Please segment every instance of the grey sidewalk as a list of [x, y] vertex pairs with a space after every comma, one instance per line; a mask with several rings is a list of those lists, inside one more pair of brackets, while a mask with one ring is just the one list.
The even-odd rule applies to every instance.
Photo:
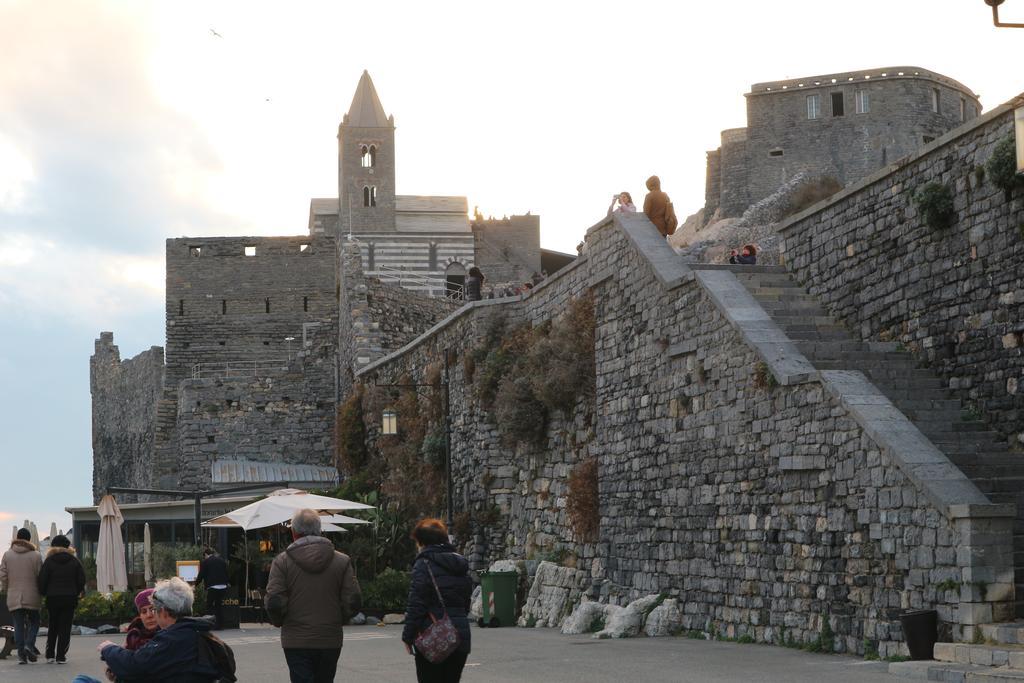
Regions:
[[[473, 650], [463, 680], [467, 683], [510, 683], [523, 681], [617, 683], [721, 683], [734, 681], [776, 683], [883, 683], [901, 680], [888, 676], [885, 663], [871, 663], [850, 657], [816, 655], [776, 647], [690, 640], [681, 638], [600, 640], [579, 636], [563, 636], [553, 629], [473, 629]], [[348, 627], [336, 681], [414, 682], [413, 663], [399, 640], [400, 628]], [[221, 633], [235, 651], [241, 683], [287, 683], [288, 676], [275, 629], [266, 626]], [[42, 663], [20, 667], [14, 659], [0, 660], [0, 680], [4, 683], [67, 683], [79, 672], [103, 679], [95, 648], [105, 637], [73, 637], [68, 666]]]

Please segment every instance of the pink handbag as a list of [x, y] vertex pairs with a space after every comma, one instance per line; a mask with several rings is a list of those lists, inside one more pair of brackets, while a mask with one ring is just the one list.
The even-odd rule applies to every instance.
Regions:
[[428, 612], [432, 622], [414, 641], [414, 645], [418, 653], [430, 662], [436, 664], [444, 661], [457, 649], [461, 641], [457, 630], [449, 617], [440, 591], [430, 566], [430, 561], [426, 560], [428, 572], [438, 597], [444, 616], [439, 621], [433, 614]]

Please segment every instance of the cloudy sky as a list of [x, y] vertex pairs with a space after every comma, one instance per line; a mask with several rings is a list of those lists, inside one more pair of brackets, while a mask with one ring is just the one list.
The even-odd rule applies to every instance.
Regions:
[[[100, 330], [112, 330], [124, 358], [163, 342], [163, 242], [184, 235], [301, 234], [307, 222], [308, 198], [334, 196], [336, 185], [336, 128], [363, 69], [369, 69], [384, 104], [397, 123], [397, 189], [404, 194], [460, 194], [487, 214], [538, 213], [545, 247], [571, 252], [586, 228], [600, 218], [612, 193], [623, 189], [642, 197], [644, 177], [656, 172], [682, 214], [702, 205], [705, 151], [717, 147], [719, 130], [744, 125], [744, 94], [754, 82], [881, 66], [916, 65], [949, 75], [976, 89], [987, 109], [1024, 90], [1019, 64], [1024, 30], [994, 29], [983, 0], [924, 0], [665, 2], [302, 2], [0, 0], [0, 523], [9, 525], [31, 516], [41, 528], [70, 525], [62, 508], [91, 502], [91, 439], [88, 358]], [[1009, 0], [1005, 18], [1024, 20], [1024, 0]]]

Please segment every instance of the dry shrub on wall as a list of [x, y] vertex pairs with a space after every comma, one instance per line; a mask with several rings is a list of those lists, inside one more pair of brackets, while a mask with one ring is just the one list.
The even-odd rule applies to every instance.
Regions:
[[598, 464], [596, 458], [589, 458], [576, 465], [569, 475], [566, 507], [571, 528], [581, 542], [595, 542], [598, 538], [600, 518], [598, 479]]
[[567, 312], [551, 326], [546, 336], [540, 336], [530, 349], [528, 370], [534, 395], [550, 410], [561, 410], [567, 413], [571, 412], [580, 398], [594, 396], [596, 375], [594, 349], [595, 322], [593, 296], [589, 293], [572, 301]]
[[798, 186], [791, 196], [785, 216], [794, 215], [829, 197], [842, 189], [842, 185], [834, 177], [824, 176], [810, 179]]
[[368, 452], [366, 443], [367, 435], [364, 421], [363, 402], [365, 391], [362, 384], [355, 384], [347, 399], [337, 408], [335, 431], [336, 465], [346, 473], [353, 474], [357, 472], [367, 464]]
[[[430, 428], [429, 422], [421, 409], [420, 399], [414, 390], [402, 390], [398, 398], [389, 404], [398, 415], [398, 434], [394, 436], [380, 436], [377, 440], [382, 469], [381, 493], [389, 500], [396, 502], [401, 510], [412, 518], [418, 515], [436, 514], [441, 507], [444, 484], [439, 469], [424, 461], [422, 454], [423, 443]], [[398, 379], [399, 384], [412, 383], [408, 376]]]
[[489, 411], [493, 408], [502, 380], [512, 371], [516, 361], [524, 356], [532, 343], [533, 331], [528, 323], [509, 328], [502, 326], [500, 338], [493, 338], [489, 332], [485, 340], [486, 346], [482, 347], [482, 361], [477, 369], [475, 382], [478, 398], [485, 409]]
[[547, 422], [547, 410], [534, 394], [530, 378], [526, 376], [508, 376], [503, 379], [498, 389], [493, 408], [495, 421], [505, 443], [512, 444], [517, 442], [530, 443], [539, 443], [544, 439]]

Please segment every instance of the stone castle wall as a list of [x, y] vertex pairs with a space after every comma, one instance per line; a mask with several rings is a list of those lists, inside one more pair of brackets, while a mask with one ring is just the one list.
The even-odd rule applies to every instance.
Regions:
[[[304, 330], [310, 325], [326, 325], [336, 330], [338, 311], [336, 284], [336, 243], [333, 236], [235, 237], [168, 239], [166, 251], [167, 282], [166, 289], [167, 381], [171, 386], [191, 375], [194, 364], [220, 364], [282, 359], [301, 348]], [[255, 256], [246, 256], [247, 247], [255, 248]]]
[[[972, 619], [958, 610], [960, 594], [935, 587], [946, 580], [961, 581], [956, 548], [966, 541], [945, 509], [940, 509], [868, 435], [814, 375], [772, 387], [760, 385], [755, 376], [764, 360], [642, 216], [607, 219], [589, 231], [585, 251], [576, 263], [521, 300], [481, 302], [462, 309], [411, 346], [361, 370], [358, 379], [392, 381], [403, 373], [417, 378], [447, 350], [458, 358], [451, 372], [455, 512], [470, 510], [477, 520], [496, 505], [501, 519], [476, 525], [464, 548], [478, 567], [501, 557], [561, 556], [593, 577], [592, 593], [619, 603], [657, 591], [679, 597], [685, 608], [684, 627], [777, 641], [783, 630], [798, 640], [813, 639], [827, 617], [843, 650], [860, 653], [865, 639], [881, 641], [883, 654], [896, 654], [902, 637], [897, 616], [901, 608], [935, 606], [946, 624]], [[539, 323], [564, 311], [569, 300], [590, 291], [596, 304], [596, 397], [589, 411], [581, 404], [571, 417], [554, 415], [543, 447], [503, 446], [493, 422], [478, 404], [463, 361], [496, 316]], [[597, 543], [580, 543], [566, 517], [567, 477], [574, 466], [589, 456], [598, 458], [601, 526]]]
[[336, 399], [334, 375], [335, 369], [335, 339], [329, 330], [310, 338], [308, 347], [295, 354], [284, 366], [245, 376], [186, 379], [179, 384], [175, 440], [177, 447], [177, 486], [189, 489], [211, 487], [211, 465], [216, 460], [244, 460], [259, 462], [331, 466], [334, 461], [333, 447]]
[[[993, 427], [1019, 445], [1024, 443], [1024, 325], [1024, 273], [1019, 266], [1024, 259], [1024, 197], [1019, 190], [1009, 199], [980, 172], [998, 142], [1013, 133], [1013, 109], [1008, 104], [947, 135], [898, 166], [888, 168], [786, 222], [782, 228], [785, 263], [798, 279], [834, 315], [865, 339], [898, 340], [958, 390]], [[953, 193], [957, 220], [949, 230], [935, 230], [924, 224], [911, 198], [925, 182], [943, 182]]]
[[486, 278], [485, 289], [494, 285], [512, 283], [522, 284], [530, 280], [532, 273], [541, 271], [540, 216], [527, 214], [500, 219], [488, 219], [474, 222], [472, 227], [475, 244], [475, 263], [481, 270]]
[[[976, 95], [952, 79], [915, 67], [895, 67], [755, 84], [747, 95], [747, 126], [744, 140], [723, 133], [720, 172], [709, 159], [708, 178], [718, 177], [719, 188], [708, 187], [706, 206], [721, 206], [723, 216], [740, 216], [747, 207], [772, 193], [800, 172], [813, 176], [833, 176], [842, 186], [858, 181], [882, 167], [918, 150], [926, 143], [976, 117], [981, 110]], [[817, 95], [820, 106], [819, 117], [809, 120], [807, 98]], [[857, 92], [866, 92], [870, 103], [867, 112], [857, 112]], [[837, 116], [832, 107], [832, 94], [842, 95], [842, 114]], [[933, 90], [938, 96], [938, 112], [933, 108]]]
[[113, 332], [102, 332], [96, 341], [94, 354], [90, 359], [90, 388], [92, 399], [93, 496], [96, 503], [109, 486], [142, 488], [152, 485], [152, 473], [148, 463], [153, 448], [157, 416], [157, 404], [160, 399], [164, 373], [163, 348], [155, 346], [123, 362], [118, 348], [113, 342]]

